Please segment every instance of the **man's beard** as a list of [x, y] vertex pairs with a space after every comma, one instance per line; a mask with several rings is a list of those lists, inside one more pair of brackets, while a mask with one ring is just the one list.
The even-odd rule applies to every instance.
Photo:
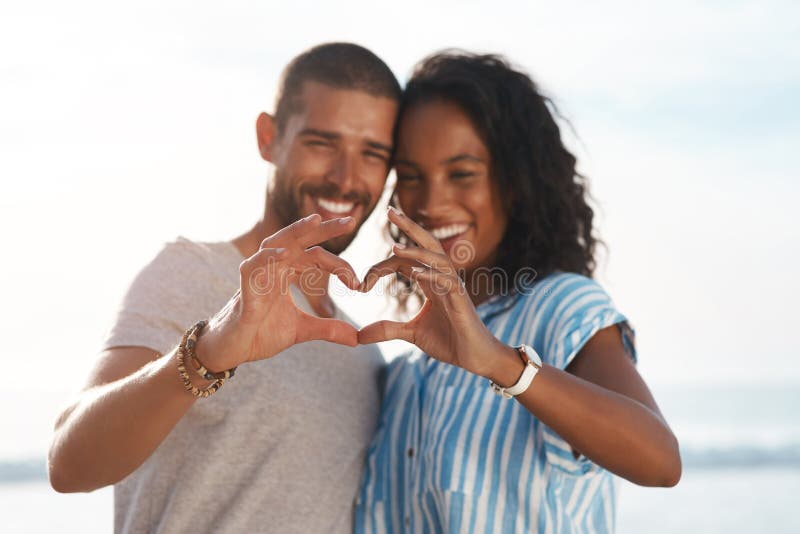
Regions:
[[371, 195], [366, 192], [352, 191], [342, 195], [339, 186], [334, 183], [326, 182], [318, 186], [306, 183], [296, 190], [296, 196], [288, 185], [289, 181], [283, 177], [276, 171], [273, 177], [273, 186], [269, 193], [271, 197], [269, 204], [284, 227], [289, 225], [303, 217], [302, 204], [304, 197], [308, 196], [313, 199], [319, 197], [340, 199], [344, 201], [356, 202], [362, 206], [363, 219], [357, 222], [358, 226], [354, 232], [348, 235], [342, 235], [319, 244], [324, 249], [334, 254], [339, 255], [348, 247], [355, 237], [362, 222], [367, 219], [373, 208]]

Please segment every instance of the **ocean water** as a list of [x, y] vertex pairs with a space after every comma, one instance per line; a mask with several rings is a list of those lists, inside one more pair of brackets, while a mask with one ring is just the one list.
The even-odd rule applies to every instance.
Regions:
[[701, 534], [800, 534], [800, 515], [796, 510], [800, 497], [800, 468], [785, 469], [778, 467], [758, 467], [752, 468], [710, 469], [692, 468], [685, 470], [681, 482], [674, 488], [642, 488], [623, 481], [617, 509], [617, 534], [670, 534], [674, 533]]
[[[682, 481], [674, 488], [642, 488], [621, 480], [617, 519], [617, 534], [701, 533], [705, 534], [800, 533], [800, 417], [795, 411], [800, 405], [800, 387], [794, 385], [706, 386], [653, 388], [662, 409], [681, 442], [684, 470]], [[5, 428], [11, 431], [0, 441], [0, 510], [3, 533], [98, 533], [111, 531], [113, 524], [113, 497], [110, 487], [89, 494], [63, 495], [54, 492], [45, 480], [44, 457], [52, 419], [61, 399], [52, 399], [52, 405], [42, 404], [42, 394], [36, 394], [40, 402], [25, 412], [3, 415]], [[12, 399], [0, 398], [0, 405], [9, 406]], [[21, 406], [19, 394], [13, 400]]]

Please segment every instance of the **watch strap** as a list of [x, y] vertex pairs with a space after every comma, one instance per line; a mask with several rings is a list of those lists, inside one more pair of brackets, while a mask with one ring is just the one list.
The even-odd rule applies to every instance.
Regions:
[[490, 385], [494, 392], [508, 399], [519, 395], [525, 392], [530, 386], [533, 380], [541, 367], [541, 360], [533, 348], [527, 345], [522, 345], [516, 348], [525, 364], [525, 367], [520, 377], [516, 383], [508, 388], [504, 388], [490, 381]]

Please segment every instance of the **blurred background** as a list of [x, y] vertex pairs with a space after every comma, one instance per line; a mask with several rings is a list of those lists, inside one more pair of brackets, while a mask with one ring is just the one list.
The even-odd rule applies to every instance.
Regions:
[[[80, 495], [57, 495], [46, 481], [46, 453], [56, 412], [82, 385], [126, 285], [163, 244], [179, 235], [199, 240], [227, 240], [249, 228], [260, 217], [269, 170], [256, 151], [254, 125], [258, 111], [271, 111], [280, 70], [298, 52], [323, 41], [346, 40], [365, 45], [384, 59], [403, 82], [417, 60], [446, 46], [504, 54], [538, 81], [573, 127], [563, 132], [590, 181], [598, 210], [598, 231], [608, 245], [598, 277], [637, 330], [641, 370], [681, 442], [685, 467], [682, 481], [675, 489], [645, 489], [621, 481], [617, 532], [800, 532], [800, 516], [793, 511], [800, 488], [800, 353], [794, 335], [800, 289], [795, 267], [800, 257], [800, 225], [793, 222], [799, 189], [795, 167], [800, 135], [800, 4], [789, 1], [698, 1], [577, 3], [482, 1], [373, 3], [165, 2], [35, 1], [3, 3], [0, 9], [0, 241], [0, 356], [5, 379], [0, 394], [0, 512], [6, 532], [106, 532], [112, 529], [111, 488]], [[380, 234], [384, 215], [379, 209], [344, 256], [361, 272], [387, 252]], [[351, 297], [340, 286], [333, 291], [343, 307], [362, 324], [387, 311], [385, 296]], [[404, 347], [388, 343], [383, 349], [388, 360]]]

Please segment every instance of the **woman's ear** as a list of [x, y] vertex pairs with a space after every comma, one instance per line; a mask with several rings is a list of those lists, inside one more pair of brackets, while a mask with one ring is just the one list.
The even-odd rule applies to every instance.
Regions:
[[259, 114], [256, 123], [256, 128], [257, 140], [260, 156], [266, 161], [273, 162], [273, 145], [275, 141], [275, 124], [272, 116], [264, 112]]

